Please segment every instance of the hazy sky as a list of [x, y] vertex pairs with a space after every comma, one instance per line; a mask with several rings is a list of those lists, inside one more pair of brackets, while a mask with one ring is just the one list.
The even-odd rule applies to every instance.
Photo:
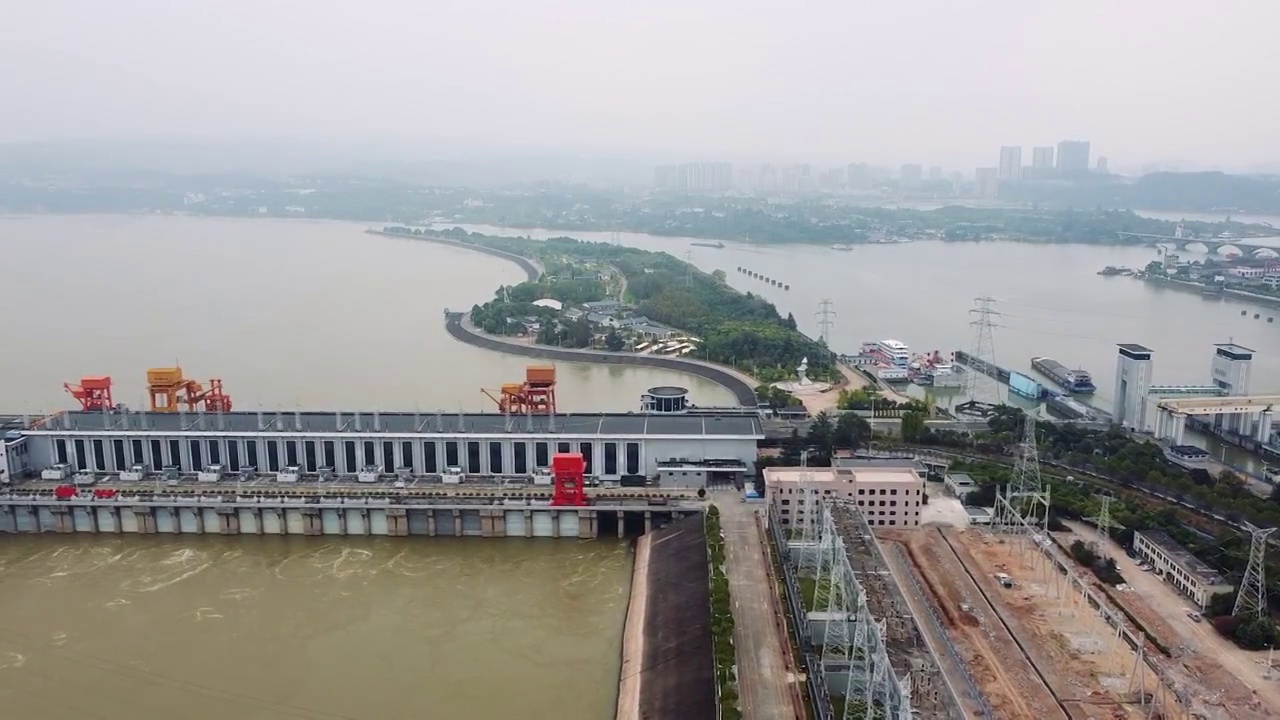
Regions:
[[1280, 2], [1265, 0], [915, 0], [909, 2], [714, 0], [472, 0], [467, 2], [364, 0], [12, 0], [0, 22], [0, 141], [83, 138], [302, 136], [309, 138], [425, 137], [456, 146], [486, 145], [698, 159], [917, 162], [961, 168], [995, 164], [1000, 144], [1034, 145], [1081, 137], [1118, 165], [1177, 159], [1233, 167], [1280, 160], [1280, 42]]

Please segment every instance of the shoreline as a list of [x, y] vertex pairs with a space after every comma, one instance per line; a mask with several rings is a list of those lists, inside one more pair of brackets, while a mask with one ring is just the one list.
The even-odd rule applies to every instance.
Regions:
[[616, 720], [640, 720], [642, 691], [641, 685], [645, 644], [644, 640], [648, 587], [648, 574], [651, 534], [645, 534], [636, 540], [636, 545], [629, 602], [623, 629], [622, 659], [619, 674], [619, 684], [615, 715]]

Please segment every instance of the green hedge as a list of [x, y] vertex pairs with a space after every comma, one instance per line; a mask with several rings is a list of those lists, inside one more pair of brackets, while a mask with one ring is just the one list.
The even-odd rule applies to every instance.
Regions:
[[733, 641], [734, 623], [729, 585], [725, 572], [725, 549], [718, 508], [712, 504], [705, 515], [707, 545], [710, 564], [710, 612], [717, 690], [722, 720], [738, 720], [743, 716], [738, 704], [739, 699], [734, 670], [736, 659]]

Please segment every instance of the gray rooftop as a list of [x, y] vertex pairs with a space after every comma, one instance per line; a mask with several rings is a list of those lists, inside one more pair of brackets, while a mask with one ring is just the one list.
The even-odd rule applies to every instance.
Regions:
[[276, 413], [234, 412], [217, 414], [130, 412], [105, 413], [69, 411], [48, 420], [38, 429], [47, 431], [70, 430], [86, 431], [227, 432], [250, 434], [266, 432], [416, 433], [431, 434], [507, 434], [526, 433], [568, 435], [684, 436], [731, 435], [754, 438], [763, 436], [760, 419], [754, 415], [729, 413], [667, 414], [624, 413], [564, 414], [545, 416], [504, 415], [496, 413], [378, 413], [324, 412]]
[[1170, 559], [1187, 573], [1208, 585], [1224, 585], [1228, 582], [1215, 570], [1197, 558], [1171, 537], [1161, 530], [1146, 530], [1137, 533], [1162, 550]]
[[867, 468], [909, 469], [919, 472], [923, 472], [927, 469], [919, 460], [912, 458], [834, 458], [834, 465], [839, 468]]

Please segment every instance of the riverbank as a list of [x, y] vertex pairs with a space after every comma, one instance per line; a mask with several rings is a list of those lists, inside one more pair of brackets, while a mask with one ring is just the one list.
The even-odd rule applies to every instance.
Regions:
[[1226, 297], [1247, 302], [1268, 309], [1280, 309], [1280, 297], [1274, 297], [1240, 290], [1226, 289], [1213, 293], [1204, 293], [1205, 283], [1171, 278], [1163, 278], [1144, 276], [1141, 280], [1159, 287], [1168, 287], [1197, 293], [1209, 298]]
[[483, 349], [526, 357], [567, 362], [576, 362], [623, 365], [671, 370], [697, 376], [728, 389], [734, 396], [738, 404], [745, 407], [756, 407], [755, 383], [750, 377], [723, 367], [697, 360], [596, 350], [562, 348], [525, 343], [482, 333], [470, 324], [468, 314], [455, 312], [446, 318], [446, 332], [456, 340]]
[[704, 519], [700, 516], [681, 519], [659, 530], [643, 535], [637, 540], [630, 601], [625, 624], [616, 719], [623, 720], [658, 718], [665, 720], [703, 720], [716, 717], [716, 692], [711, 640], [709, 568]]

